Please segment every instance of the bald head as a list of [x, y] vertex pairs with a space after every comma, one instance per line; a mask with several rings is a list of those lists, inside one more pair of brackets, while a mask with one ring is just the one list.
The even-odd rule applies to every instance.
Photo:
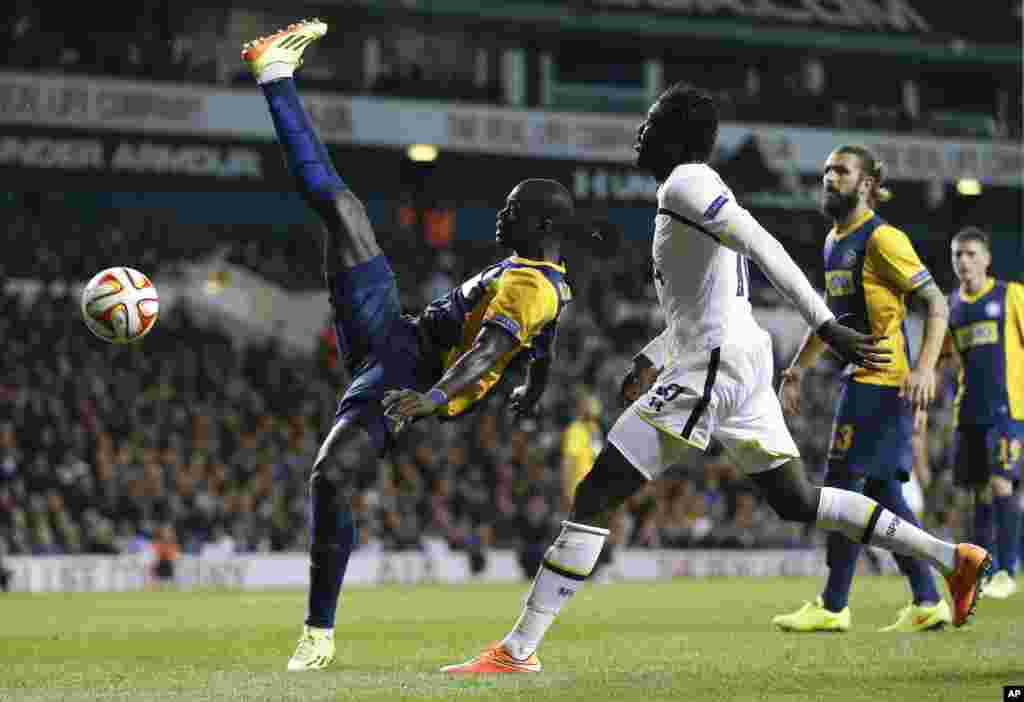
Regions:
[[519, 183], [510, 193], [509, 198], [516, 198], [520, 203], [525, 213], [553, 219], [557, 221], [567, 218], [571, 218], [574, 213], [574, 204], [571, 196], [567, 188], [557, 181], [549, 179], [528, 179]]
[[560, 182], [548, 179], [528, 179], [518, 183], [509, 194], [505, 206], [498, 214], [496, 232], [499, 243], [509, 246], [522, 255], [526, 251], [531, 251], [542, 245], [543, 241], [562, 240], [567, 236], [572, 228], [575, 209], [570, 193]]

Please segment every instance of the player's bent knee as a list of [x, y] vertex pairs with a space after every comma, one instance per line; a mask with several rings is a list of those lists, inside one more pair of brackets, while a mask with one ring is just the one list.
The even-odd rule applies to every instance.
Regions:
[[325, 251], [325, 268], [329, 275], [339, 270], [360, 265], [382, 253], [364, 206], [357, 196], [350, 191], [346, 190], [333, 195], [325, 211], [318, 209], [324, 222], [327, 232]]
[[803, 523], [811, 523], [817, 520], [818, 507], [820, 499], [820, 489], [810, 484], [804, 472], [802, 462], [798, 460], [793, 460], [778, 468], [751, 475], [751, 479], [758, 487], [763, 497], [782, 520]]
[[769, 502], [780, 518], [784, 521], [788, 521], [800, 523], [811, 523], [815, 521], [817, 517], [817, 507], [818, 499], [801, 496], [799, 498], [793, 499], [780, 500], [776, 503]]
[[342, 454], [358, 456], [376, 455], [368, 432], [362, 425], [347, 418], [343, 418], [335, 424], [321, 445], [313, 465], [311, 479], [330, 480], [336, 483], [345, 483], [352, 479], [352, 470], [348, 470], [342, 459]]
[[634, 494], [647, 482], [647, 478], [629, 463], [614, 445], [608, 444], [602, 451], [592, 469], [577, 486], [571, 516], [572, 522], [607, 526], [612, 513], [627, 499]]

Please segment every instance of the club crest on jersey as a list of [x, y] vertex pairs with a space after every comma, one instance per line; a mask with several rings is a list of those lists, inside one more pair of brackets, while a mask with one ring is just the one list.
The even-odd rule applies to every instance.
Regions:
[[724, 193], [716, 197], [708, 207], [703, 214], [703, 218], [706, 220], [711, 220], [715, 218], [725, 204], [729, 201], [729, 197]]
[[856, 266], [858, 257], [856, 249], [849, 249], [843, 253], [840, 258], [837, 267], [842, 268], [851, 269]]
[[1001, 312], [1001, 307], [999, 303], [994, 301], [990, 301], [990, 302], [986, 304], [985, 311], [987, 316], [991, 318], [998, 318]]

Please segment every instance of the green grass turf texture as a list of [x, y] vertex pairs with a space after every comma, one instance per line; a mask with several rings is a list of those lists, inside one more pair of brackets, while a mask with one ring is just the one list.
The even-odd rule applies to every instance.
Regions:
[[441, 665], [459, 662], [505, 634], [518, 615], [526, 585], [394, 586], [353, 589], [344, 594], [338, 621], [338, 657], [330, 670], [307, 673], [284, 672], [305, 612], [302, 591], [153, 591], [130, 593], [0, 594], [0, 702], [107, 700], [162, 701], [475, 700], [579, 701], [610, 700], [763, 700], [780, 701], [1001, 700], [1003, 684], [1024, 684], [1024, 594], [1004, 601], [982, 599], [974, 622], [964, 629], [916, 634], [879, 634], [876, 629], [891, 622], [908, 599], [906, 583], [897, 577], [859, 577], [852, 592], [853, 630], [846, 634], [783, 634], [769, 627], [772, 615], [794, 609], [821, 589], [820, 579], [683, 579], [653, 583], [618, 583], [586, 586], [563, 612], [539, 653], [546, 670], [540, 674], [457, 679], [436, 672]]

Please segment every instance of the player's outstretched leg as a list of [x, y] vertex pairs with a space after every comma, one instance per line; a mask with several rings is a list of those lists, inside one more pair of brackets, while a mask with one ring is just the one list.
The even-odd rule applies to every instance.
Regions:
[[382, 254], [362, 204], [337, 173], [327, 150], [320, 140], [296, 89], [293, 73], [302, 63], [304, 50], [327, 33], [328, 27], [323, 21], [312, 19], [295, 23], [271, 35], [248, 42], [242, 50], [242, 57], [259, 84], [266, 98], [277, 136], [285, 155], [288, 166], [305, 201], [319, 216], [327, 231], [325, 251], [328, 276], [335, 267], [350, 268], [367, 262]]
[[646, 482], [646, 478], [628, 462], [614, 445], [608, 444], [602, 451], [590, 472], [577, 487], [572, 514], [562, 525], [562, 530], [555, 542], [547, 551], [535, 578], [521, 615], [510, 633], [501, 641], [464, 663], [443, 667], [440, 671], [452, 674], [484, 674], [540, 672], [541, 664], [535, 653], [547, 631], [562, 608], [593, 572], [609, 532], [608, 525], [616, 509]]
[[983, 579], [990, 573], [992, 562], [987, 550], [972, 544], [963, 543], [955, 545], [938, 539], [887, 510], [873, 500], [861, 494], [830, 487], [817, 488], [809, 485], [801, 460], [795, 459], [777, 468], [750, 475], [752, 479], [781, 519], [814, 524], [822, 529], [841, 532], [852, 541], [876, 545], [897, 554], [923, 559], [935, 565], [945, 576], [953, 603], [953, 624], [958, 627], [963, 625], [974, 612]]
[[[325, 228], [325, 268], [335, 314], [338, 346], [346, 361], [366, 359], [378, 343], [386, 343], [386, 332], [399, 309], [393, 274], [378, 246], [363, 207], [337, 173], [297, 93], [292, 74], [301, 63], [304, 50], [327, 32], [327, 25], [319, 20], [306, 20], [246, 44], [241, 55], [262, 88], [287, 164], [306, 203], [320, 216]], [[359, 445], [359, 455], [372, 455], [366, 427], [358, 421], [359, 412], [370, 406], [368, 402], [348, 404], [320, 449], [309, 481], [312, 513], [308, 602], [304, 632], [288, 665], [290, 672], [324, 669], [335, 657], [334, 627], [336, 610], [347, 564], [357, 538], [349, 498], [349, 476], [338, 457], [350, 446]]]

